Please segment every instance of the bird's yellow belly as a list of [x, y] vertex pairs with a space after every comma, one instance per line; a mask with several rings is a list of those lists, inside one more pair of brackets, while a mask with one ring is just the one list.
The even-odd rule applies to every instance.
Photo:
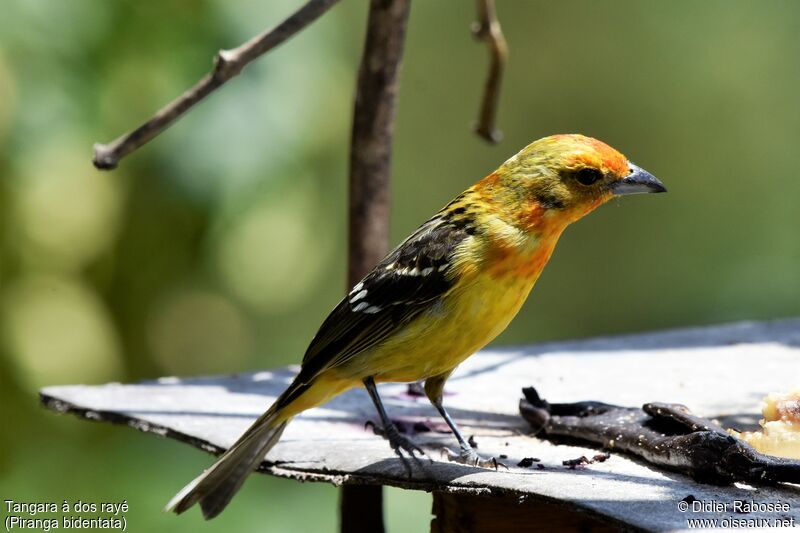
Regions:
[[455, 291], [378, 347], [355, 358], [345, 372], [355, 377], [364, 377], [371, 375], [378, 381], [414, 381], [450, 372], [465, 359], [485, 346], [504, 330], [517, 313], [533, 286], [535, 279], [506, 276], [500, 279], [483, 273], [466, 286]]

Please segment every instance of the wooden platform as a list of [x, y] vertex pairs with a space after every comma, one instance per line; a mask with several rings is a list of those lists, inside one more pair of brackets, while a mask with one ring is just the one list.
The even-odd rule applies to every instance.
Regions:
[[[785, 391], [800, 385], [800, 323], [799, 319], [767, 323], [745, 323], [584, 341], [556, 343], [483, 352], [466, 361], [447, 384], [445, 403], [466, 434], [475, 436], [480, 454], [501, 457], [509, 469], [487, 470], [449, 463], [443, 457], [442, 448], [456, 443], [425, 398], [411, 396], [405, 383], [379, 386], [390, 415], [408, 428], [431, 429], [414, 435], [434, 461], [416, 469], [410, 479], [385, 442], [364, 428], [364, 422], [377, 418], [365, 390], [354, 390], [296, 418], [260, 469], [276, 476], [338, 484], [380, 484], [419, 490], [537, 502], [556, 502], [614, 524], [649, 530], [680, 530], [688, 528], [687, 519], [793, 519], [800, 525], [800, 487], [793, 485], [755, 488], [747, 486], [719, 487], [698, 484], [683, 476], [656, 470], [616, 453], [607, 461], [571, 471], [561, 461], [598, 453], [590, 448], [556, 445], [529, 436], [527, 425], [517, 412], [522, 387], [533, 385], [550, 402], [594, 400], [623, 405], [639, 405], [647, 401], [683, 402], [699, 415], [720, 417], [726, 426], [754, 427], [759, 417], [759, 400], [769, 392]], [[118, 423], [185, 442], [215, 454], [230, 445], [287, 385], [296, 368], [246, 374], [186, 379], [171, 377], [131, 385], [69, 386], [47, 387], [40, 392], [46, 407], [94, 420]], [[678, 503], [689, 495], [698, 500], [733, 505], [734, 500], [788, 503], [792, 510], [778, 513], [681, 512]], [[537, 457], [543, 467], [516, 467], [525, 457]], [[186, 472], [185, 479], [174, 479], [175, 489], [198, 472]]]

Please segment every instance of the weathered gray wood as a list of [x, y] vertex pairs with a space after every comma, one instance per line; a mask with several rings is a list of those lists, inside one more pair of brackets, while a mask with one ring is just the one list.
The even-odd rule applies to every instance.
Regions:
[[[475, 435], [481, 454], [507, 456], [508, 470], [485, 470], [444, 462], [440, 449], [456, 444], [425, 399], [408, 396], [406, 384], [380, 385], [390, 415], [407, 423], [423, 421], [436, 431], [415, 435], [435, 461], [417, 469], [410, 480], [384, 440], [363, 429], [365, 421], [376, 417], [365, 391], [356, 389], [296, 418], [260, 469], [282, 477], [345, 484], [383, 484], [413, 489], [558, 501], [632, 526], [653, 530], [685, 530], [687, 518], [793, 518], [800, 525], [800, 487], [719, 487], [697, 484], [681, 475], [664, 472], [614, 453], [608, 461], [572, 471], [560, 465], [563, 460], [594, 453], [588, 448], [552, 444], [526, 435], [528, 424], [517, 414], [521, 387], [533, 385], [550, 401], [565, 402], [591, 400], [634, 406], [650, 401], [681, 402], [702, 416], [720, 416], [728, 423], [744, 428], [757, 422], [759, 399], [768, 393], [797, 387], [800, 374], [800, 319], [767, 323], [741, 323], [723, 326], [486, 351], [466, 361], [448, 383], [446, 403], [467, 434]], [[295, 371], [287, 369], [224, 377], [182, 379], [168, 378], [133, 385], [61, 386], [42, 389], [43, 404], [60, 412], [72, 412], [89, 419], [127, 424], [137, 429], [175, 438], [215, 454], [231, 444], [286, 386]], [[729, 503], [739, 499], [760, 502], [788, 502], [790, 513], [680, 513], [677, 502], [691, 494], [695, 499]], [[522, 457], [539, 457], [545, 469], [515, 467]]]

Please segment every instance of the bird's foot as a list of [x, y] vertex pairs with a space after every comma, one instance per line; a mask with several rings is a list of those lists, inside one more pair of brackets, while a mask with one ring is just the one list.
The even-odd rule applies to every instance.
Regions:
[[395, 453], [400, 459], [409, 477], [411, 477], [411, 466], [405, 454], [412, 458], [418, 463], [420, 462], [420, 456], [426, 456], [425, 452], [415, 443], [410, 439], [400, 433], [395, 425], [391, 424], [381, 427], [370, 421], [365, 424], [365, 427], [371, 427], [374, 434], [384, 437], [390, 444]]
[[508, 468], [506, 465], [498, 461], [495, 457], [484, 458], [477, 453], [473, 448], [463, 448], [463, 446], [457, 454], [448, 448], [445, 449], [449, 460], [458, 463], [481, 468], [492, 468], [496, 470], [500, 467]]

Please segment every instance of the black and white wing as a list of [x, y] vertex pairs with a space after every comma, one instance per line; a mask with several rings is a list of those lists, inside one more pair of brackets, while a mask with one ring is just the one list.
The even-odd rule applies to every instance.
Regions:
[[365, 351], [378, 345], [394, 332], [417, 316], [449, 291], [455, 282], [451, 268], [451, 260], [457, 247], [474, 233], [474, 227], [467, 217], [456, 218], [440, 213], [422, 226], [394, 250], [355, 286], [327, 317], [309, 346], [303, 360], [301, 379], [311, 379], [323, 370], [340, 365]]

